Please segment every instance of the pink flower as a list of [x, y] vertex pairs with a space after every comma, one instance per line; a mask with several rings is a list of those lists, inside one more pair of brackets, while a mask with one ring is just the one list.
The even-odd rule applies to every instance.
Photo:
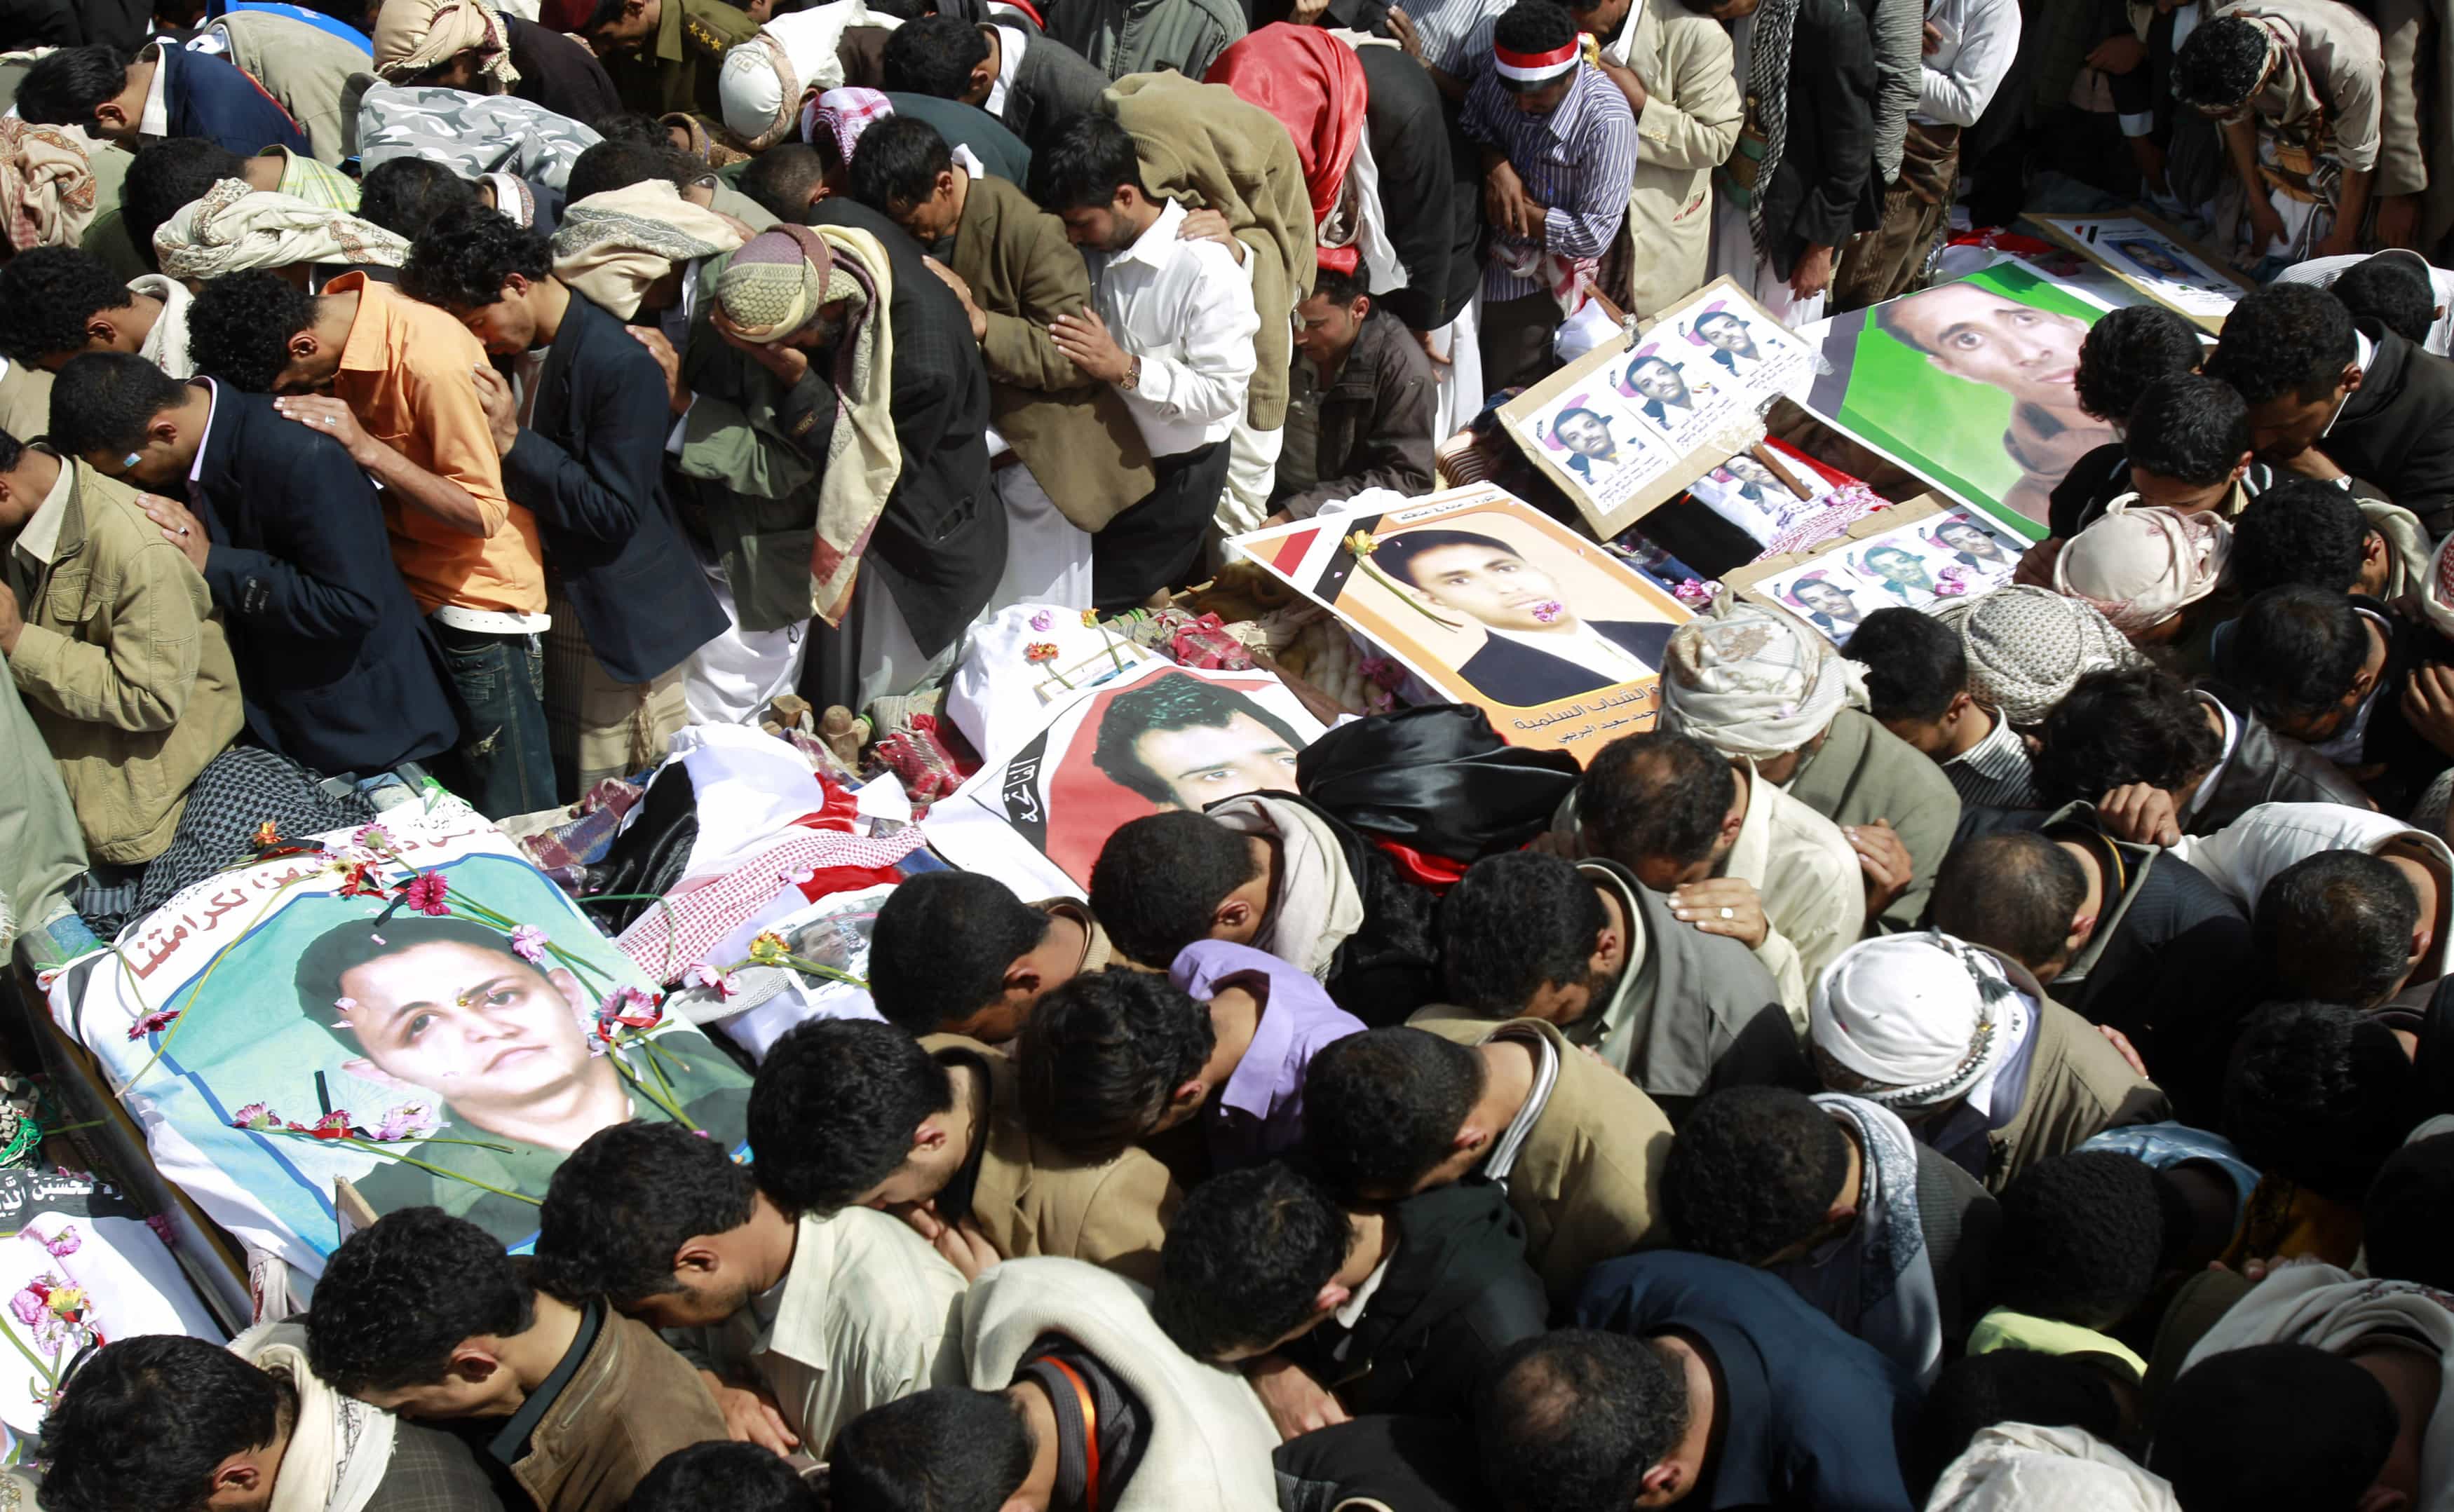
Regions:
[[10, 1310], [20, 1323], [30, 1328], [35, 1327], [45, 1315], [49, 1288], [36, 1282], [16, 1292], [10, 1300]]
[[1546, 625], [1554, 623], [1565, 610], [1564, 605], [1558, 600], [1546, 600], [1533, 606], [1531, 611], [1538, 622]]
[[1053, 625], [1053, 617], [1049, 611], [1043, 609], [1030, 617], [1029, 623], [1030, 628], [1036, 632], [1047, 632]]
[[448, 883], [438, 872], [427, 871], [418, 874], [403, 886], [399, 896], [411, 910], [429, 916], [440, 917], [448, 914]]
[[389, 854], [396, 849], [396, 844], [386, 828], [379, 824], [371, 824], [353, 834], [352, 843], [357, 846], [378, 853]]
[[682, 980], [685, 985], [696, 987], [707, 987], [716, 989], [722, 998], [729, 999], [738, 993], [739, 986], [734, 974], [722, 970], [709, 963], [702, 962], [692, 965], [683, 972]]
[[431, 1105], [421, 1103], [408, 1103], [389, 1109], [371, 1137], [374, 1142], [388, 1143], [420, 1140], [430, 1137], [443, 1126]]
[[231, 1120], [231, 1127], [246, 1130], [255, 1130], [279, 1126], [281, 1122], [278, 1115], [271, 1110], [266, 1103], [258, 1102], [241, 1106]]
[[147, 1014], [131, 1025], [126, 1038], [132, 1043], [166, 1028], [180, 1017], [181, 1009], [165, 1009]]
[[76, 1253], [81, 1247], [82, 1240], [73, 1224], [64, 1225], [57, 1234], [42, 1242], [49, 1253], [55, 1257], [64, 1257]]
[[521, 925], [514, 927], [510, 938], [510, 945], [513, 952], [532, 965], [542, 966], [550, 941], [543, 929], [528, 925]]
[[321, 1141], [336, 1141], [352, 1136], [352, 1132], [348, 1112], [344, 1109], [337, 1109], [322, 1116], [312, 1125], [302, 1130]]
[[645, 1030], [654, 1027], [662, 1019], [660, 1000], [634, 987], [622, 986], [609, 996], [598, 1013], [597, 1035], [600, 1041], [611, 1043], [622, 1029]]

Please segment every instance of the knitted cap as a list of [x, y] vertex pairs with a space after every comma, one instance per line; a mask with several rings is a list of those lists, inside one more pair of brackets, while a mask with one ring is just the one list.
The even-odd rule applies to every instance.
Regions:
[[833, 252], [816, 233], [799, 226], [778, 226], [755, 236], [735, 252], [718, 280], [715, 298], [726, 315], [749, 341], [771, 342], [791, 334], [808, 323], [823, 304], [833, 265]]
[[1958, 611], [1940, 614], [1946, 624], [1956, 621], [1961, 635], [1972, 699], [1998, 711], [2014, 726], [2036, 726], [2067, 695], [2080, 677], [2093, 671], [2144, 666], [2144, 659], [2097, 608], [2042, 587], [2011, 584], [1981, 596]]

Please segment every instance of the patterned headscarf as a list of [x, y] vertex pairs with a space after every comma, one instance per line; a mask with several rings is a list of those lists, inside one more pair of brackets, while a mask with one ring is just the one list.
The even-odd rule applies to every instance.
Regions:
[[97, 189], [86, 149], [59, 128], [30, 124], [11, 115], [0, 118], [0, 210], [6, 210], [8, 242], [17, 251], [42, 246], [70, 247], [76, 246], [97, 211]]
[[778, 226], [753, 238], [729, 261], [717, 283], [716, 301], [746, 340], [762, 343], [779, 340], [800, 329], [835, 292], [829, 287], [835, 270], [833, 253], [824, 241], [800, 226]]
[[2136, 494], [2112, 501], [2104, 513], [2071, 540], [2055, 559], [2055, 589], [2095, 607], [2116, 629], [2133, 637], [2159, 625], [2217, 590], [2232, 547], [2232, 528], [2212, 510], [2184, 514], [2163, 507], [2136, 506]]
[[253, 190], [243, 178], [218, 181], [204, 196], [185, 207], [155, 230], [154, 246], [161, 272], [175, 279], [209, 279], [242, 270], [283, 268], [301, 264], [340, 263], [398, 268], [407, 260], [409, 242], [375, 224], [278, 192]]
[[2090, 605], [2040, 587], [2012, 584], [1938, 616], [1949, 624], [1956, 619], [1962, 640], [1971, 697], [2017, 726], [2035, 726], [2062, 701], [2080, 678], [2091, 672], [2145, 666], [2144, 660], [2122, 633]]
[[852, 87], [825, 91], [804, 108], [802, 122], [803, 139], [813, 145], [832, 145], [838, 165], [850, 165], [857, 141], [870, 126], [894, 116], [893, 104], [883, 92], [864, 88]]
[[1792, 618], [1766, 608], [1724, 599], [1717, 615], [1680, 627], [1670, 638], [1661, 670], [1662, 711], [1665, 724], [1698, 737], [1726, 756], [1767, 760], [1801, 747], [1820, 734], [1842, 708], [1866, 706], [1862, 668]]
[[485, 54], [477, 74], [489, 87], [477, 92], [509, 93], [521, 78], [510, 61], [508, 27], [490, 0], [384, 0], [371, 43], [375, 71], [390, 83], [407, 84], [466, 50], [480, 50]]
[[1777, 232], [1766, 228], [1763, 203], [1784, 155], [1787, 129], [1788, 88], [1795, 24], [1801, 0], [1762, 0], [1750, 22], [1748, 96], [1756, 103], [1764, 147], [1747, 206], [1750, 235], [1759, 259], [1772, 264]]
[[1995, 957], [1950, 936], [1932, 930], [1882, 936], [1849, 946], [1827, 965], [1816, 984], [1810, 1005], [1809, 1037], [1829, 1081], [1834, 1067], [1859, 1084], [1837, 1088], [1892, 1110], [1926, 1108], [1964, 1096], [1989, 1077], [2007, 1049], [2024, 1036], [2026, 1008], [2018, 990]]
[[555, 275], [625, 321], [634, 314], [645, 290], [679, 264], [733, 250], [742, 246], [742, 237], [725, 218], [682, 199], [674, 183], [652, 180], [573, 201], [566, 208], [551, 246]]

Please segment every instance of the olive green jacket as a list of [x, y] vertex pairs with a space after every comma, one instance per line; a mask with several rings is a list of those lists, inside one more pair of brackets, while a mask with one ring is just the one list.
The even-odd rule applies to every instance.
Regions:
[[50, 563], [38, 561], [12, 540], [6, 572], [26, 624], [9, 664], [15, 683], [60, 769], [92, 858], [120, 865], [147, 862], [170, 847], [195, 776], [237, 735], [245, 720], [234, 661], [202, 576], [144, 513], [134, 490], [72, 460], [63, 464], [70, 491]]

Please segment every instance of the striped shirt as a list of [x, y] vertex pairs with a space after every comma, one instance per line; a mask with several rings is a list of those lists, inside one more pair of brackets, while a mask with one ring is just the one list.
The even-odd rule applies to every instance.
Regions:
[[[1530, 197], [1546, 208], [1541, 251], [1564, 259], [1600, 259], [1608, 250], [1627, 211], [1638, 146], [1634, 115], [1619, 89], [1590, 64], [1580, 63], [1567, 93], [1548, 115], [1537, 116], [1519, 110], [1493, 70], [1485, 70], [1469, 90], [1461, 118], [1466, 134], [1482, 146], [1505, 153]], [[1483, 290], [1487, 302], [1519, 298], [1548, 289], [1539, 272], [1514, 274], [1496, 254], [1486, 262]], [[1495, 249], [1510, 242], [1494, 229]]]
[[1987, 711], [1994, 725], [1986, 737], [1967, 751], [1941, 764], [1943, 770], [1964, 806], [2014, 809], [2037, 806], [2031, 761], [2025, 741], [1999, 712]]
[[1400, 6], [1414, 25], [1425, 63], [1463, 84], [1471, 83], [1477, 75], [1490, 70], [1493, 29], [1498, 15], [1507, 9], [1508, 0], [1417, 0]]

